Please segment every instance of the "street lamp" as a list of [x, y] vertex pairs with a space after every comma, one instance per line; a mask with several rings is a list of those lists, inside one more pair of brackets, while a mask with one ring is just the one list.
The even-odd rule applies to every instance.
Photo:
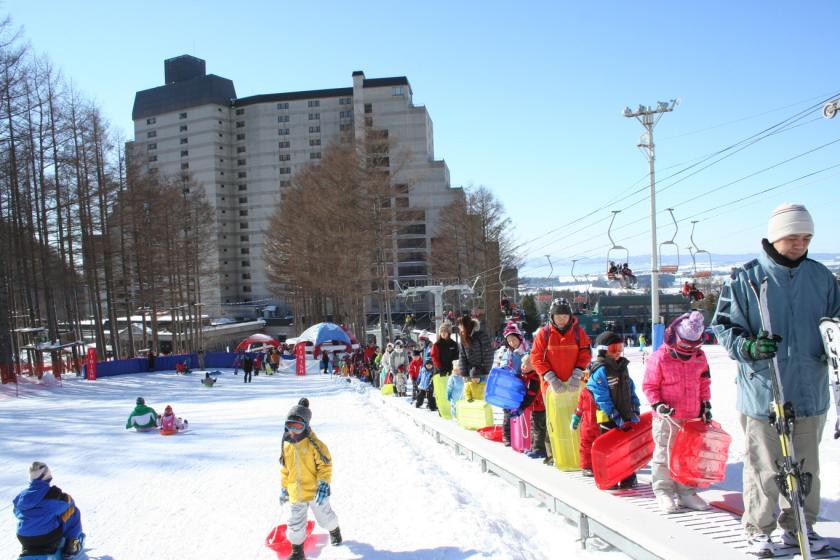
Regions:
[[655, 147], [653, 137], [653, 129], [664, 114], [672, 111], [679, 103], [679, 99], [674, 99], [667, 102], [658, 101], [655, 109], [649, 106], [639, 105], [637, 110], [633, 111], [626, 107], [622, 113], [626, 118], [635, 118], [642, 124], [646, 132], [642, 134], [638, 148], [644, 152], [649, 162], [650, 190], [651, 257], [651, 329], [653, 348], [656, 349], [664, 335], [664, 325], [661, 324], [659, 310], [659, 274], [657, 258], [658, 248], [656, 230], [655, 156]]

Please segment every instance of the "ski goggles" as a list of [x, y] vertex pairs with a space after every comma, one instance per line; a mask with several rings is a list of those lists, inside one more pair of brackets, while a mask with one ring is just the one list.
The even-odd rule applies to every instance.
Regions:
[[287, 420], [285, 423], [285, 428], [289, 431], [295, 433], [299, 433], [305, 430], [306, 425], [303, 421], [299, 420]]

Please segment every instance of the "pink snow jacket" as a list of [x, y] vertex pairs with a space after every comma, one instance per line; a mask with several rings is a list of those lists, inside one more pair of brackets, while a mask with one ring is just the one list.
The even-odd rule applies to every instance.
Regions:
[[708, 363], [705, 355], [700, 348], [687, 360], [681, 360], [667, 344], [663, 344], [647, 361], [643, 385], [643, 391], [651, 406], [662, 401], [674, 409], [673, 419], [690, 419], [699, 417], [701, 402], [710, 400], [710, 375]]

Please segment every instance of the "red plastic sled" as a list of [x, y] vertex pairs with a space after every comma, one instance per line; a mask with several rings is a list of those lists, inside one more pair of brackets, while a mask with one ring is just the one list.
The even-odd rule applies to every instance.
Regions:
[[165, 430], [161, 429], [160, 431], [160, 435], [167, 436], [174, 435], [178, 433], [178, 431], [176, 430]]
[[695, 419], [684, 423], [677, 435], [671, 450], [669, 466], [673, 480], [687, 486], [699, 488], [706, 488], [717, 482], [724, 480], [729, 448], [732, 440], [731, 436], [723, 430], [720, 424], [714, 421], [708, 424], [699, 419]]
[[500, 442], [503, 440], [503, 426], [490, 426], [476, 430], [481, 436], [491, 441]]
[[[278, 558], [288, 558], [291, 554], [291, 544], [286, 537], [287, 524], [281, 524], [276, 527], [270, 532], [266, 538], [266, 546], [276, 552]], [[304, 543], [305, 547], [314, 529], [315, 521], [309, 519], [306, 526], [306, 537]]]
[[652, 437], [652, 412], [646, 412], [641, 415], [639, 424], [631, 424], [630, 430], [626, 431], [613, 429], [597, 438], [593, 444], [591, 452], [594, 478], [598, 488], [603, 490], [611, 488], [621, 481], [637, 471], [648, 463], [653, 455], [655, 444]]

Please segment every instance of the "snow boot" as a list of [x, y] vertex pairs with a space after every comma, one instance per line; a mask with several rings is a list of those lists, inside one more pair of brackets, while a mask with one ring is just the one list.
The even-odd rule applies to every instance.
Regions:
[[81, 538], [76, 538], [66, 543], [62, 551], [62, 559], [69, 559], [74, 558], [79, 555], [82, 549], [82, 542]]
[[[807, 531], [807, 536], [809, 543], [809, 547], [812, 553], [819, 552], [830, 547], [831, 543], [825, 538], [816, 533], [810, 526]], [[781, 534], [781, 542], [787, 546], [798, 547], [798, 542], [796, 532], [792, 531], [786, 531]]]
[[291, 555], [289, 556], [289, 560], [306, 560], [304, 552], [303, 544], [295, 545], [293, 543]]
[[583, 468], [581, 472], [582, 476], [587, 477], [594, 477], [594, 474], [591, 468]]
[[539, 450], [534, 450], [527, 453], [526, 454], [529, 458], [538, 459], [542, 459], [546, 458], [546, 454], [545, 451]]
[[757, 533], [748, 537], [748, 547], [747, 552], [750, 554], [760, 558], [772, 558], [775, 554], [776, 549], [769, 536], [761, 533]]
[[682, 506], [695, 511], [705, 511], [709, 509], [709, 505], [700, 497], [695, 493], [684, 495], [678, 496], [678, 503]]
[[621, 481], [620, 481], [618, 485], [620, 489], [631, 489], [637, 487], [637, 478], [635, 474], [633, 474]]
[[330, 541], [331, 545], [336, 546], [340, 545], [343, 539], [341, 535], [340, 528], [336, 527], [335, 529], [329, 532], [330, 536]]
[[659, 494], [656, 498], [659, 509], [661, 513], [667, 514], [671, 514], [676, 513], [679, 509], [675, 503], [674, 499], [671, 495], [665, 494]]

